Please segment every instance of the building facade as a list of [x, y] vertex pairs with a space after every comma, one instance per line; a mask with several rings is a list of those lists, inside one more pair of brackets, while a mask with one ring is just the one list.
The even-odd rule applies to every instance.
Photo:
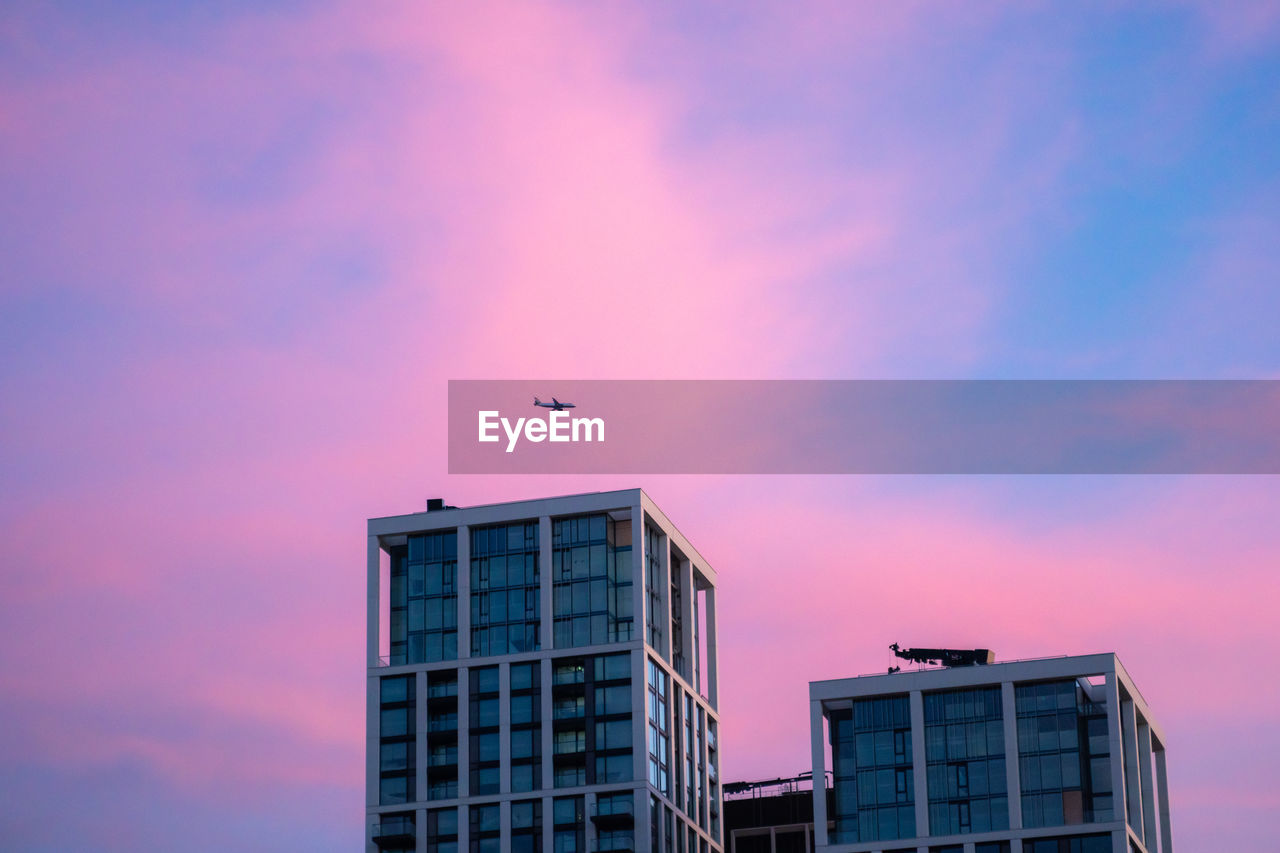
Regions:
[[429, 511], [368, 521], [368, 579], [366, 851], [576, 853], [581, 850], [716, 853], [722, 849], [714, 571], [642, 490], [634, 489], [455, 509], [432, 500]]
[[813, 779], [831, 773], [833, 794], [813, 798], [818, 850], [841, 853], [1172, 853], [1164, 737], [1136, 686], [1114, 654], [1095, 655], [901, 672], [810, 683]]

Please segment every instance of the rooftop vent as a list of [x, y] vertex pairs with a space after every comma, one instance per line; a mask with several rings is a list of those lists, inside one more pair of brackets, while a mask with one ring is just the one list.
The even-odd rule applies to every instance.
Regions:
[[446, 508], [442, 498], [431, 498], [427, 500], [427, 511], [429, 512], [442, 510]]

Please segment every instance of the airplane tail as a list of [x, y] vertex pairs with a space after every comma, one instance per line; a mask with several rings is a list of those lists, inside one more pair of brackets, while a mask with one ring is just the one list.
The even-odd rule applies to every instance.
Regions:
[[537, 405], [541, 405], [541, 403], [540, 399], [536, 396], [534, 398], [534, 404]]

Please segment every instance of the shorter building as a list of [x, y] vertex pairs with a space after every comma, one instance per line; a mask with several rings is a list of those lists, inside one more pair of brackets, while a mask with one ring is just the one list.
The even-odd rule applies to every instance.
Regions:
[[843, 853], [1172, 853], [1164, 737], [1128, 673], [1114, 654], [1093, 655], [908, 671], [810, 683], [813, 779], [832, 773], [831, 795], [813, 797], [816, 850]]
[[[813, 801], [810, 777], [807, 773], [797, 777], [748, 782], [728, 783], [723, 786], [725, 825], [725, 853], [810, 853], [814, 850]], [[828, 811], [832, 808], [831, 789], [827, 787]]]

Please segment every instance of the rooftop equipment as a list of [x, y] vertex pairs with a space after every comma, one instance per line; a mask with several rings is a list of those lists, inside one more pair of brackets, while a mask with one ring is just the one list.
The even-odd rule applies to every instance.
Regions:
[[[938, 665], [949, 667], [984, 665], [994, 663], [994, 653], [988, 649], [970, 649], [964, 650], [929, 648], [919, 648], [903, 649], [895, 642], [890, 648], [896, 656], [916, 663]], [[901, 667], [892, 667], [889, 672], [897, 672]]]

